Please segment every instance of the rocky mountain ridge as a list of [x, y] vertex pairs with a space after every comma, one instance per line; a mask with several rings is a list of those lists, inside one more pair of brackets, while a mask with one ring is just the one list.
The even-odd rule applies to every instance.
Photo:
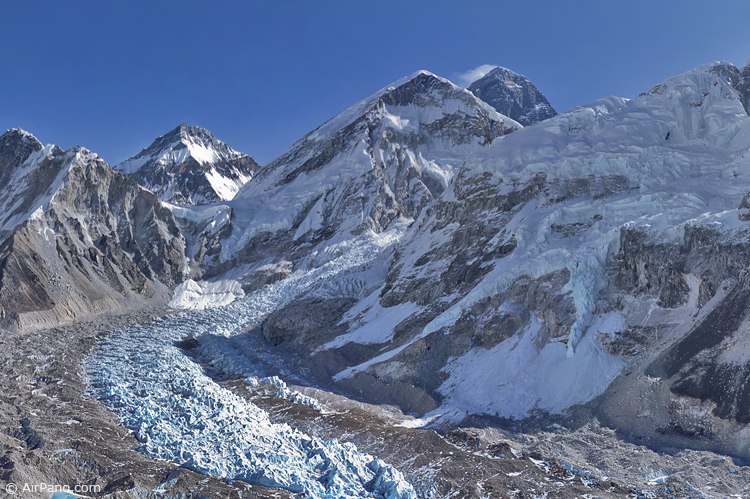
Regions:
[[3, 327], [27, 329], [69, 322], [94, 313], [119, 311], [160, 301], [169, 296], [170, 288], [183, 279], [185, 243], [172, 214], [153, 194], [141, 188], [132, 180], [117, 173], [94, 153], [80, 147], [64, 151], [54, 145], [44, 146], [29, 133], [14, 129], [0, 136], [0, 174], [7, 183], [3, 199], [4, 217], [0, 247], [0, 312]]

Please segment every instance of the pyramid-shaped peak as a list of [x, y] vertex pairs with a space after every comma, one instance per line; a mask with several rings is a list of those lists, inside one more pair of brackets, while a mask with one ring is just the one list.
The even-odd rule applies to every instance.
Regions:
[[134, 176], [141, 185], [154, 192], [167, 202], [182, 205], [204, 204], [210, 202], [231, 200], [239, 189], [253, 177], [259, 166], [250, 156], [235, 150], [217, 138], [208, 129], [188, 124], [181, 124], [158, 138], [149, 146], [134, 156], [115, 167], [123, 173]]
[[217, 138], [208, 130], [198, 126], [185, 124], [180, 125], [154, 140], [154, 142], [136, 155], [117, 165], [118, 169], [128, 174], [134, 173], [144, 167], [158, 165], [177, 165], [191, 158], [201, 164], [208, 164], [248, 156], [233, 149]]
[[523, 75], [501, 66], [497, 66], [469, 86], [468, 90], [481, 99], [489, 104], [500, 113], [510, 117], [525, 126], [531, 125], [556, 115], [556, 112], [547, 99], [529, 79]]

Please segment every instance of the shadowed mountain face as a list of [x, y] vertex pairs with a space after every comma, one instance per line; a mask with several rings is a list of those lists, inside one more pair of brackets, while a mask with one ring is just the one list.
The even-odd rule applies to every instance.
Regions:
[[135, 156], [116, 166], [118, 170], [134, 178], [139, 184], [155, 193], [164, 201], [181, 206], [200, 205], [214, 202], [231, 200], [242, 186], [251, 179], [259, 167], [252, 157], [234, 150], [203, 128], [185, 125], [181, 125], [168, 133], [158, 138], [148, 147]]
[[95, 154], [81, 148], [64, 151], [55, 146], [44, 146], [30, 134], [11, 129], [0, 137], [0, 174], [4, 181], [2, 240], [0, 244], [0, 320], [5, 328], [37, 328], [71, 321], [94, 313], [120, 311], [166, 300], [170, 288], [183, 279], [185, 243], [170, 211], [161, 205], [157, 197], [115, 171]]
[[472, 83], [468, 88], [473, 94], [489, 104], [500, 113], [510, 117], [524, 126], [528, 126], [555, 116], [557, 113], [552, 107], [545, 96], [539, 91], [533, 83], [524, 76], [502, 67], [497, 67], [478, 80]]

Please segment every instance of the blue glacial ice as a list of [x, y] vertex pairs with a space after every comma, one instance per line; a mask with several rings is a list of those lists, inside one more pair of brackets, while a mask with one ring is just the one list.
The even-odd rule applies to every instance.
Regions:
[[390, 247], [391, 241], [364, 241], [335, 254], [326, 264], [293, 273], [289, 278], [264, 288], [226, 307], [176, 314], [142, 325], [136, 325], [112, 332], [100, 341], [90, 354], [86, 368], [92, 391], [134, 432], [143, 452], [152, 457], [167, 460], [205, 474], [298, 492], [314, 498], [379, 497], [391, 499], [416, 497], [414, 490], [399, 471], [372, 456], [359, 451], [353, 444], [309, 436], [287, 425], [272, 422], [265, 411], [215, 382], [203, 369], [176, 346], [175, 342], [187, 336], [221, 335], [230, 336], [249, 330], [274, 309], [303, 294], [315, 293], [323, 284], [330, 293], [331, 282], [346, 282], [353, 275], [360, 275]]

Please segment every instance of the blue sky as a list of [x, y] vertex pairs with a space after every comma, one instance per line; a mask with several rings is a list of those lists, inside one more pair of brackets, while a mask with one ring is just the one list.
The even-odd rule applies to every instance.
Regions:
[[717, 59], [743, 64], [750, 58], [750, 39], [746, 27], [750, 14], [750, 3], [742, 0], [608, 1], [411, 1], [407, 0], [285, 1], [91, 1], [29, 0], [3, 3], [0, 26], [0, 128], [24, 127], [43, 140], [64, 146], [85, 145], [111, 162], [121, 161], [181, 122], [204, 126], [232, 145], [266, 163], [301, 136], [346, 107], [392, 81], [421, 68], [455, 80], [466, 71], [484, 64], [499, 64], [525, 74], [535, 82], [560, 112], [609, 94], [633, 96], [673, 74]]

